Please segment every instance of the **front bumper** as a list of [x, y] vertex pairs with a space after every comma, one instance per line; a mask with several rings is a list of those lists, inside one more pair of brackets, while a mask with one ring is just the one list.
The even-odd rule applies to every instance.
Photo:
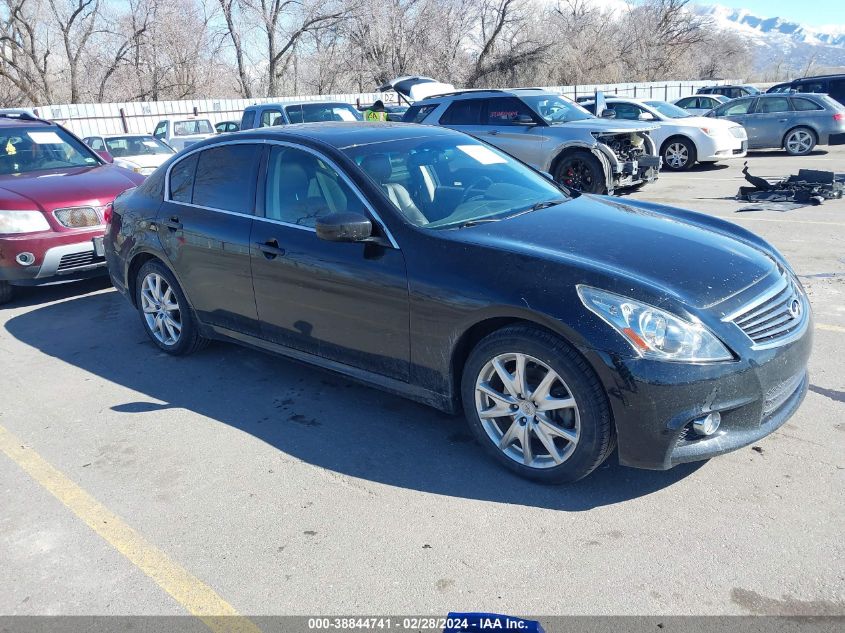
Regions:
[[[744, 447], [771, 433], [786, 422], [800, 405], [808, 388], [807, 365], [812, 343], [812, 319], [799, 338], [783, 346], [764, 350], [748, 349], [738, 361], [704, 364], [670, 363], [639, 358], [623, 359], [601, 352], [592, 352], [594, 364], [608, 394], [616, 425], [620, 464], [642, 468], [664, 470], [681, 463], [706, 459]], [[697, 436], [690, 422], [712, 411], [720, 412], [722, 421], [718, 431], [712, 436]]]
[[622, 189], [641, 184], [654, 182], [658, 177], [659, 171], [661, 164], [661, 157], [652, 155], [644, 155], [635, 160], [627, 161], [618, 163], [612, 176], [613, 184], [613, 189]]
[[707, 137], [703, 140], [699, 141], [697, 145], [698, 154], [697, 159], [700, 162], [714, 162], [734, 158], [742, 158], [746, 156], [748, 145], [747, 138], [736, 137], [731, 134], [728, 134], [715, 137]]
[[[93, 231], [84, 231], [69, 233], [48, 233], [29, 235], [0, 237], [0, 280], [23, 286], [45, 285], [88, 278], [105, 273], [105, 259], [93, 240], [102, 240], [103, 229], [99, 228]], [[35, 258], [31, 264], [23, 265], [16, 260], [20, 253], [31, 253]]]

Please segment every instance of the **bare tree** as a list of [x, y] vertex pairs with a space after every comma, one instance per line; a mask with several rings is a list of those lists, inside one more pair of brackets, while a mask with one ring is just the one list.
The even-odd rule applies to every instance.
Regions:
[[31, 103], [52, 102], [54, 95], [52, 66], [51, 62], [52, 50], [49, 34], [38, 16], [43, 8], [38, 0], [4, 0], [0, 6], [0, 75], [17, 88], [25, 101]]
[[47, 0], [61, 39], [65, 56], [64, 61], [66, 65], [69, 77], [69, 99], [71, 103], [79, 103], [81, 96], [80, 73], [80, 64], [91, 37], [97, 25], [98, 16], [100, 7], [99, 0]]

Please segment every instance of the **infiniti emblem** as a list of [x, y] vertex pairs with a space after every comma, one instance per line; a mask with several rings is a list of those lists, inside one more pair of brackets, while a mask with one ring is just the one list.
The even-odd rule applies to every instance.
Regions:
[[797, 299], [793, 299], [789, 306], [789, 312], [792, 318], [795, 319], [799, 318], [801, 314], [801, 304]]

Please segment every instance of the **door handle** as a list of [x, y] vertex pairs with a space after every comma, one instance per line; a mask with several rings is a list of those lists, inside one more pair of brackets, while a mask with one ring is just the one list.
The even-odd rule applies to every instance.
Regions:
[[278, 256], [285, 256], [285, 249], [279, 247], [279, 243], [276, 239], [272, 239], [265, 242], [257, 242], [256, 245], [262, 252], [267, 259], [270, 260], [274, 259]]
[[778, 122], [784, 123], [788, 121], [788, 119], [779, 119]]
[[492, 130], [487, 133], [490, 135], [498, 135], [498, 131], [496, 130]]
[[183, 224], [180, 222], [178, 217], [173, 216], [168, 220], [161, 222], [162, 225], [173, 231], [180, 230], [183, 228]]

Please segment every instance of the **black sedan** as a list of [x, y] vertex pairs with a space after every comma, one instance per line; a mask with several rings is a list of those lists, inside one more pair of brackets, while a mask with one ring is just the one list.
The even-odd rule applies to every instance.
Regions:
[[230, 340], [324, 367], [453, 413], [463, 411], [478, 440], [497, 459], [520, 474], [542, 481], [571, 481], [586, 476], [617, 447], [622, 464], [658, 470], [738, 449], [774, 431], [794, 413], [806, 393], [812, 327], [809, 303], [798, 280], [783, 257], [761, 238], [728, 222], [691, 212], [647, 203], [571, 194], [531, 168], [479, 141], [448, 129], [403, 124], [323, 123], [261, 129], [206, 140], [177, 155], [134, 190], [116, 199], [106, 237], [107, 262], [114, 285], [132, 301], [153, 344], [174, 356], [195, 351], [210, 339]]

